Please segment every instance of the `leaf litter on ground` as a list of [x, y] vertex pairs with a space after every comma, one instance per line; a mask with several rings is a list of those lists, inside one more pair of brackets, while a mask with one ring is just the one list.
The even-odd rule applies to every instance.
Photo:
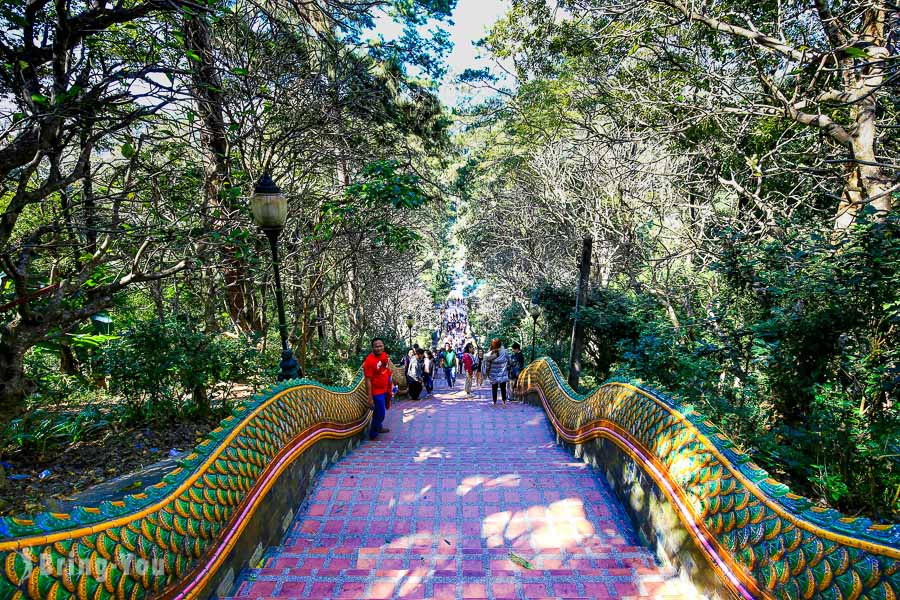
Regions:
[[510, 551], [509, 556], [510, 560], [516, 564], [522, 567], [531, 570], [535, 568], [532, 563], [524, 558]]

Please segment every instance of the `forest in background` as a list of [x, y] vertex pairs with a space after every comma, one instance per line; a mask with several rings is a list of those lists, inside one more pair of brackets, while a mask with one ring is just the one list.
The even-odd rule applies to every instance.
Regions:
[[482, 283], [476, 291], [478, 328], [530, 348], [533, 321], [528, 312], [535, 303], [542, 309], [537, 324], [539, 351], [567, 364], [582, 236], [593, 237], [589, 300], [583, 312], [586, 334], [584, 390], [611, 378], [640, 379], [699, 409], [776, 477], [800, 493], [849, 513], [894, 521], [900, 516], [900, 245], [900, 152], [900, 11], [888, 1], [713, 2], [585, 0], [551, 3], [540, 0], [513, 0], [511, 10], [493, 28], [482, 45], [500, 68], [466, 72], [466, 81], [493, 94], [488, 101], [469, 106], [465, 115], [467, 156], [454, 185], [462, 200], [455, 234], [463, 246], [468, 270]]
[[[192, 446], [239, 399], [274, 381], [280, 353], [269, 247], [250, 215], [249, 199], [260, 176], [269, 172], [288, 199], [289, 214], [280, 242], [290, 343], [306, 376], [335, 384], [351, 379], [372, 334], [387, 336], [396, 352], [406, 335], [405, 315], [415, 315], [419, 332], [433, 325], [432, 296], [449, 290], [449, 261], [441, 252], [448, 234], [439, 181], [453, 123], [435, 95], [449, 41], [439, 26], [452, 13], [453, 0], [418, 0], [414, 2], [124, 0], [115, 2], [35, 0], [0, 4], [0, 444], [0, 513], [47, 508], [45, 501]], [[371, 33], [377, 8], [404, 27], [399, 38], [386, 41]], [[135, 440], [105, 455], [103, 449], [121, 439]]]

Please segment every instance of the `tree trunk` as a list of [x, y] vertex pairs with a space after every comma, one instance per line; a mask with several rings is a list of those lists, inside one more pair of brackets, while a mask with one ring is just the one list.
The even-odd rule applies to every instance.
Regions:
[[[214, 219], [207, 218], [207, 227], [216, 230], [225, 235], [238, 209], [228, 194], [223, 194], [223, 188], [228, 188], [229, 172], [229, 145], [226, 131], [221, 93], [221, 82], [216, 69], [209, 26], [202, 14], [196, 14], [185, 19], [184, 26], [186, 48], [196, 56], [192, 77], [194, 99], [203, 125], [200, 136], [206, 160], [206, 173], [204, 189], [206, 215], [213, 208], [221, 213]], [[230, 318], [239, 331], [249, 333], [262, 331], [262, 325], [258, 318], [257, 299], [247, 263], [238, 253], [238, 247], [225, 243], [219, 250], [226, 296], [225, 301]], [[215, 296], [208, 299], [215, 304]]]
[[198, 384], [191, 390], [193, 403], [194, 402], [200, 409], [201, 414], [209, 414], [210, 410], [209, 396], [207, 388], [203, 384]]
[[892, 199], [890, 178], [882, 168], [869, 163], [876, 163], [874, 145], [875, 111], [874, 100], [869, 107], [857, 107], [860, 113], [857, 119], [858, 129], [852, 140], [852, 150], [854, 162], [848, 165], [846, 182], [835, 220], [835, 230], [844, 231], [854, 223], [866, 206], [871, 206], [874, 211], [873, 215], [879, 219], [883, 219], [892, 208]]
[[76, 375], [79, 373], [75, 356], [68, 342], [61, 341], [60, 346], [60, 373], [67, 375]]
[[327, 343], [325, 323], [325, 314], [323, 305], [321, 299], [316, 308], [316, 322], [317, 336], [323, 348], [323, 352]]
[[585, 236], [582, 241], [581, 257], [579, 265], [579, 277], [569, 359], [568, 382], [571, 388], [577, 392], [581, 371], [581, 357], [584, 333], [584, 328], [580, 313], [587, 299], [591, 266], [592, 240], [591, 236]]
[[30, 383], [26, 378], [24, 366], [24, 356], [28, 346], [18, 342], [13, 338], [0, 341], [0, 422], [7, 422], [24, 410], [24, 400], [30, 390]]
[[157, 319], [161, 321], [165, 318], [165, 309], [163, 295], [163, 285], [162, 280], [157, 280], [149, 283], [151, 295], [153, 299], [156, 312]]
[[303, 306], [300, 323], [301, 329], [301, 333], [298, 345], [298, 361], [302, 369], [306, 372], [306, 368], [307, 350], [309, 338], [309, 329], [308, 301], [304, 301]]
[[876, 7], [868, 10], [862, 19], [865, 24], [857, 44], [865, 44], [866, 64], [854, 67], [852, 59], [846, 59], [844, 85], [852, 101], [850, 108], [851, 119], [854, 125], [849, 143], [853, 161], [848, 166], [846, 184], [835, 220], [835, 230], [841, 231], [852, 225], [862, 211], [868, 206], [872, 207], [876, 218], [883, 219], [892, 208], [892, 177], [880, 166], [875, 152], [878, 99], [884, 92], [885, 65], [889, 60], [891, 54], [885, 46], [884, 24], [886, 11]]
[[219, 331], [217, 306], [218, 290], [215, 280], [216, 274], [213, 268], [208, 267], [204, 267], [200, 269], [201, 282], [201, 289], [204, 293], [205, 299], [203, 303], [204, 309], [204, 325], [207, 332]]
[[358, 306], [359, 299], [356, 292], [357, 278], [357, 262], [355, 257], [351, 257], [346, 289], [347, 298], [350, 335], [350, 347], [352, 355], [358, 355], [362, 346], [362, 339], [363, 327], [361, 311]]

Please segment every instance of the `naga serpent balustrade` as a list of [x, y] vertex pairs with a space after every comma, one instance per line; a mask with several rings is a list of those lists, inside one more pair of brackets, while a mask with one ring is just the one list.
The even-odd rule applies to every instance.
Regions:
[[245, 404], [240, 406], [159, 483], [119, 501], [107, 501], [96, 507], [77, 507], [69, 513], [41, 513], [32, 519], [0, 518], [0, 599], [21, 600], [89, 599], [134, 599], [158, 597], [181, 600], [209, 595], [209, 583], [280, 475], [318, 441], [350, 438], [363, 432], [371, 417], [364, 403], [366, 393], [360, 372], [352, 386], [338, 389], [307, 380], [284, 381]]
[[[68, 514], [43, 513], [32, 519], [0, 518], [0, 600], [8, 599], [195, 598], [210, 593], [209, 584], [279, 477], [319, 441], [360, 436], [370, 420], [361, 373], [349, 388], [332, 388], [307, 380], [284, 382], [240, 406], [161, 482], [121, 501], [104, 502], [99, 507], [78, 507]], [[691, 410], [653, 392], [628, 383], [608, 383], [586, 397], [572, 393], [551, 361], [542, 359], [527, 366], [519, 382], [531, 393], [539, 395], [554, 429], [563, 440], [576, 445], [598, 437], [611, 440], [661, 487], [714, 570], [735, 594], [747, 598], [825, 598], [895, 600], [900, 594], [900, 526], [874, 525], [864, 519], [843, 518], [836, 511], [820, 508], [771, 479], [718, 430]]]
[[604, 437], [626, 453], [664, 492], [681, 521], [714, 570], [733, 593], [742, 598], [808, 599], [812, 598], [888, 600], [900, 599], [900, 526], [872, 524], [868, 519], [844, 517], [835, 510], [819, 507], [772, 479], [711, 423], [687, 406], [682, 406], [659, 393], [625, 382], [609, 382], [587, 395], [574, 394], [551, 359], [541, 359], [530, 364], [520, 376], [519, 384], [525, 393], [538, 394], [551, 424], [561, 439], [573, 445]]

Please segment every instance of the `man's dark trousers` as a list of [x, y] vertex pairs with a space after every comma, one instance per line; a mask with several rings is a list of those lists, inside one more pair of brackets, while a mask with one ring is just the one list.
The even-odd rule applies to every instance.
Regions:
[[386, 393], [372, 395], [374, 404], [373, 415], [370, 430], [370, 439], [375, 440], [382, 428], [382, 427], [386, 414]]

